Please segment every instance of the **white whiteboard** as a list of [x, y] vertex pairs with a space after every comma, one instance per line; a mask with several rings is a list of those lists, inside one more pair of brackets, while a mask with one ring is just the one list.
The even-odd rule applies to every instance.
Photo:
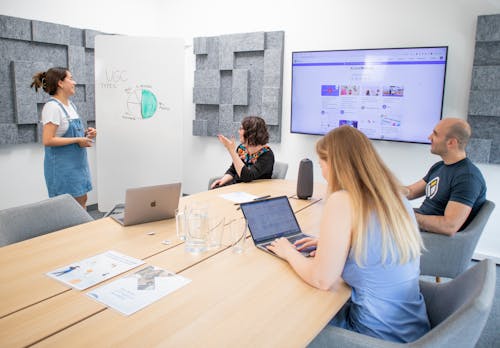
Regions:
[[184, 44], [182, 39], [170, 38], [153, 38], [99, 35], [95, 41], [95, 89], [97, 138], [96, 142], [97, 176], [97, 194], [99, 211], [109, 211], [116, 203], [124, 203], [126, 188], [162, 184], [182, 181], [182, 116], [184, 73]]

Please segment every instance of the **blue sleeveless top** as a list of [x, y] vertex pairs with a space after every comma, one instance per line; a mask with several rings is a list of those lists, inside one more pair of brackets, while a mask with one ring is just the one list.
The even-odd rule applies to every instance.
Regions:
[[[386, 261], [382, 264], [382, 241], [380, 227], [376, 218], [372, 217], [367, 240], [367, 252], [362, 267], [356, 264], [352, 248], [347, 258], [342, 275], [343, 280], [352, 287], [352, 296], [345, 309], [344, 317], [340, 322], [334, 318], [331, 324], [374, 337], [395, 342], [411, 342], [419, 338], [430, 330], [430, 326], [427, 315], [424, 301], [419, 288], [420, 259], [418, 258], [405, 264], [400, 264], [396, 261], [391, 263], [391, 256], [387, 256]], [[414, 216], [413, 211], [409, 209], [411, 215]]]

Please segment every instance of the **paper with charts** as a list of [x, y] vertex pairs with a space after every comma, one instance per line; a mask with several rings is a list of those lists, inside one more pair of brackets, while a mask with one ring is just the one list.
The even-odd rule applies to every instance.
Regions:
[[109, 283], [89, 292], [87, 295], [96, 300], [126, 315], [130, 315], [176, 290], [188, 284], [191, 280], [154, 266], [148, 266], [128, 276]]
[[102, 253], [47, 273], [48, 276], [64, 283], [78, 290], [83, 290], [103, 281], [134, 268], [145, 263], [144, 261], [113, 251], [107, 251]]

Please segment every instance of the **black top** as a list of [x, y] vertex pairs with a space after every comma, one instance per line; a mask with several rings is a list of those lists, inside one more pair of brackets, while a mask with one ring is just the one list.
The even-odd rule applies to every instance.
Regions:
[[486, 199], [486, 185], [483, 176], [477, 167], [467, 158], [458, 162], [448, 165], [441, 161], [433, 165], [427, 174], [423, 179], [427, 184], [425, 190], [426, 197], [420, 208], [416, 209], [416, 212], [425, 215], [438, 215], [443, 216], [446, 206], [449, 201], [455, 201], [466, 205], [472, 208], [470, 215], [460, 230], [466, 227], [475, 216]]
[[243, 145], [239, 145], [236, 150], [243, 162], [244, 166], [241, 171], [241, 176], [238, 176], [233, 163], [226, 172], [226, 174], [232, 175], [233, 179], [229, 184], [244, 182], [250, 182], [259, 179], [270, 179], [272, 175], [274, 163], [274, 155], [271, 149], [267, 146], [263, 147], [257, 154], [249, 155], [247, 150]]

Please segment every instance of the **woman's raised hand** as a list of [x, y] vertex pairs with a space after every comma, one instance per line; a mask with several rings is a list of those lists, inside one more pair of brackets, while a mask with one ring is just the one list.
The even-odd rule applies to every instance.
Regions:
[[230, 139], [221, 134], [220, 134], [217, 136], [220, 142], [230, 151], [234, 151], [236, 145], [234, 136]]

